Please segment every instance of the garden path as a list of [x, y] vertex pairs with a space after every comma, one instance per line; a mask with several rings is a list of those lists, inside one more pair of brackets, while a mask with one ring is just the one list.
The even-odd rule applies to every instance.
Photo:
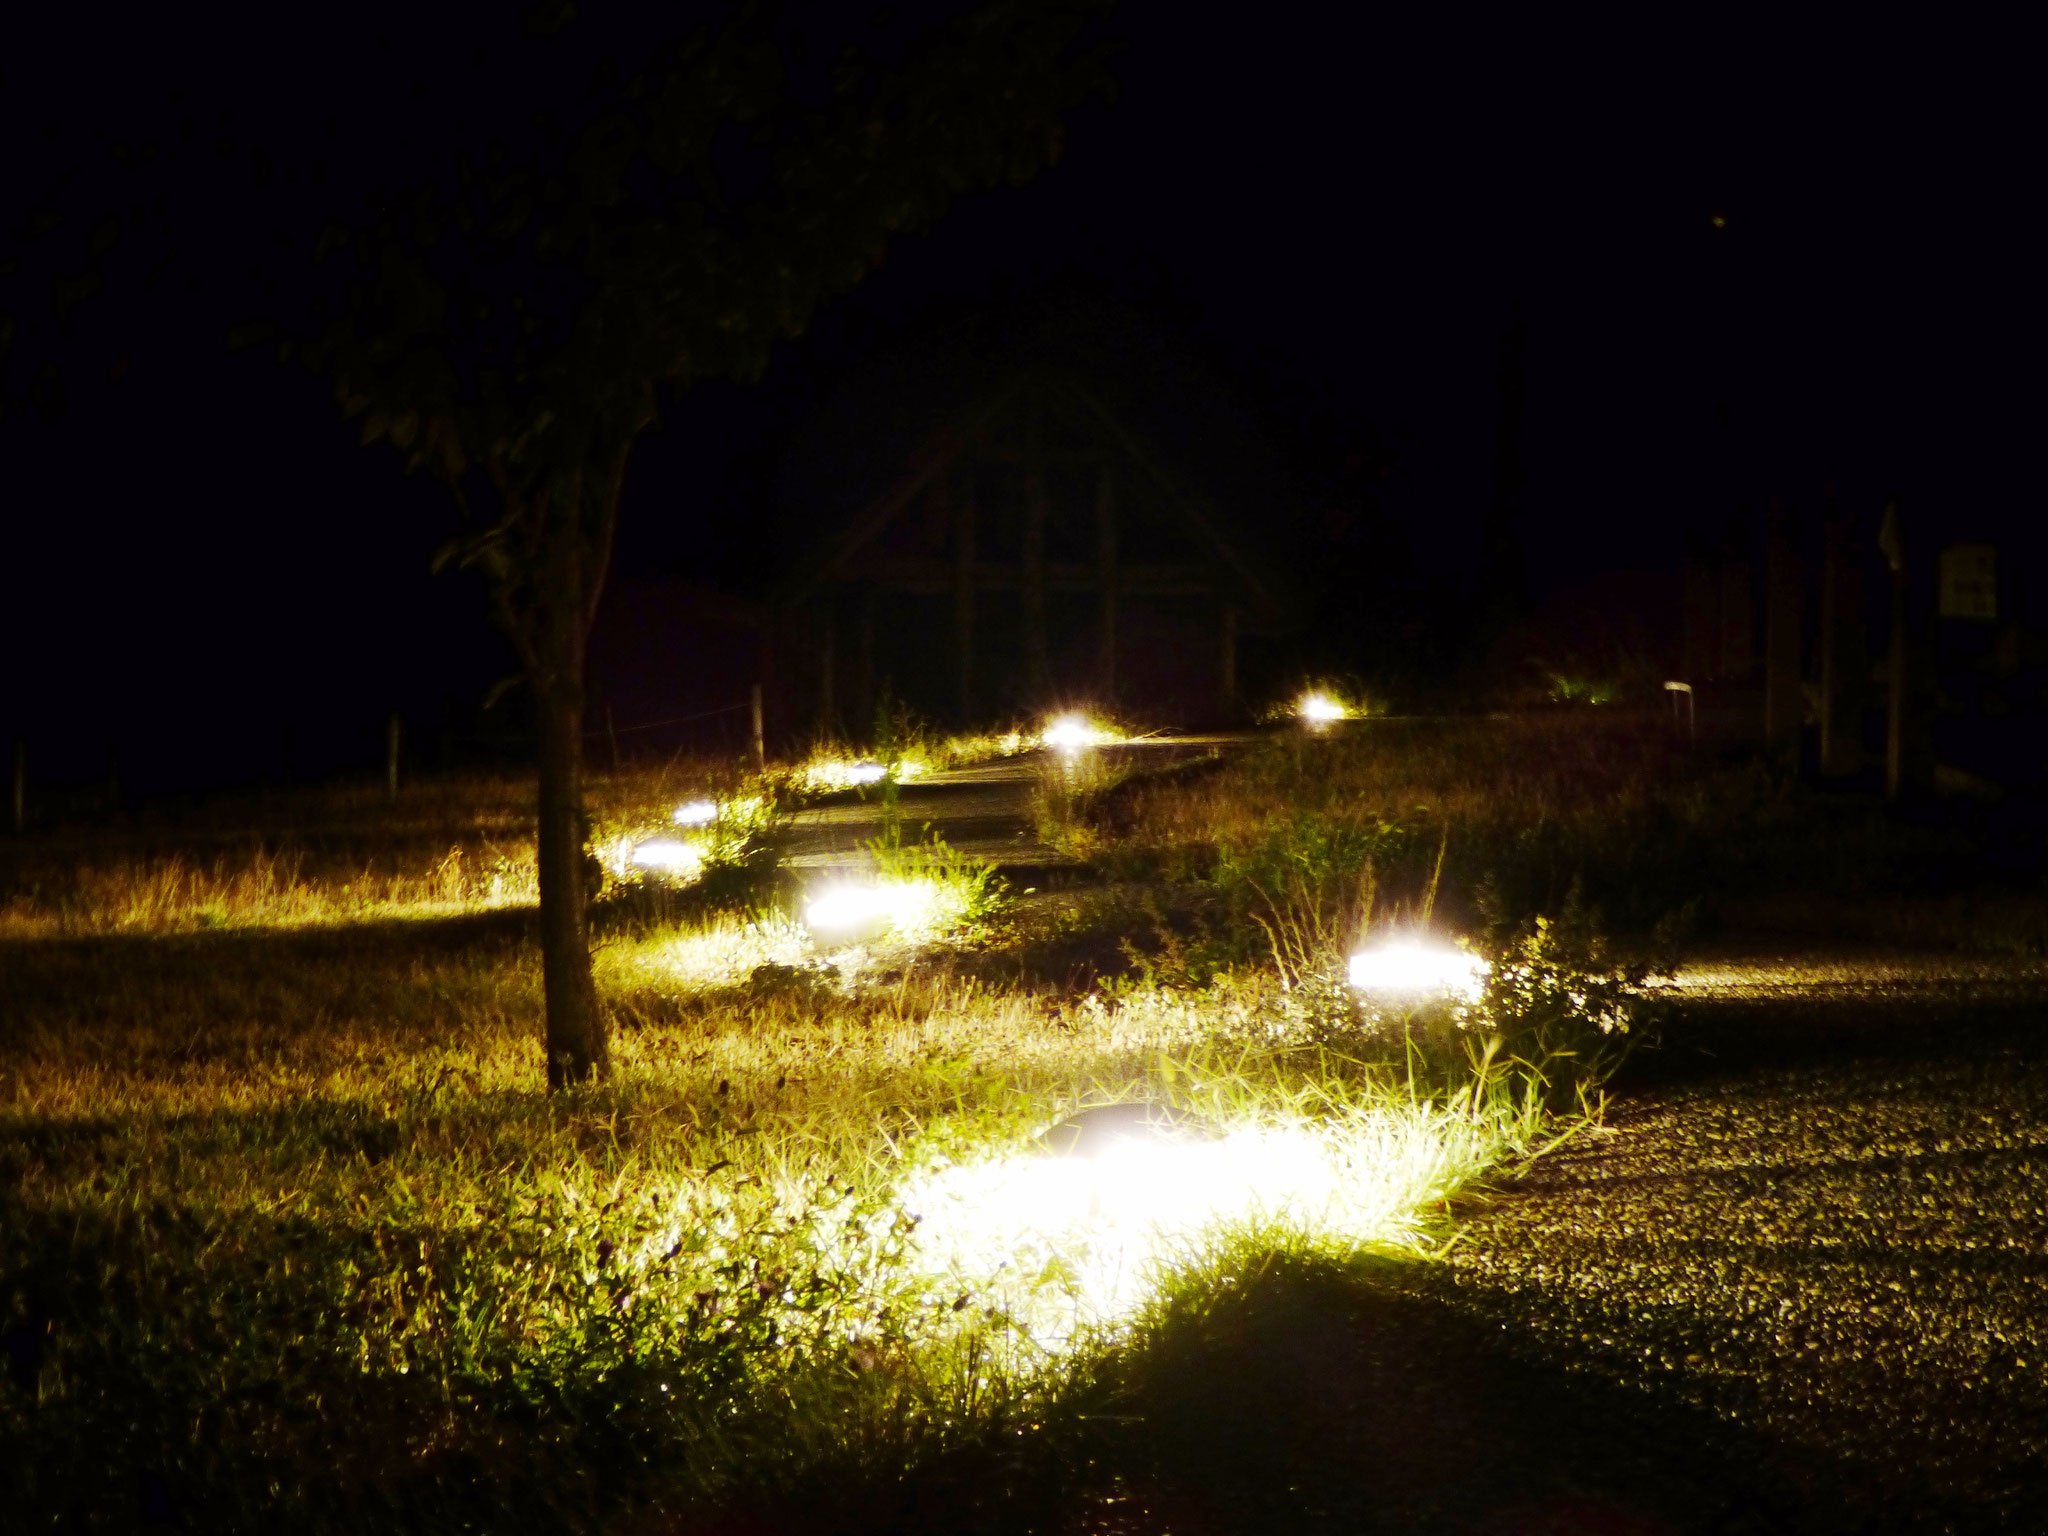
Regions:
[[[1034, 825], [1033, 798], [1042, 782], [1059, 771], [1062, 755], [1041, 749], [978, 766], [923, 775], [899, 787], [897, 810], [905, 842], [935, 833], [957, 852], [985, 859], [1011, 874], [1081, 866], [1040, 839]], [[784, 866], [802, 870], [851, 870], [866, 863], [868, 847], [886, 832], [889, 811], [877, 787], [836, 794], [791, 816], [775, 839]], [[1136, 774], [1154, 773], [1232, 750], [1259, 738], [1252, 732], [1149, 737], [1085, 750], [1089, 758], [1107, 771]]]

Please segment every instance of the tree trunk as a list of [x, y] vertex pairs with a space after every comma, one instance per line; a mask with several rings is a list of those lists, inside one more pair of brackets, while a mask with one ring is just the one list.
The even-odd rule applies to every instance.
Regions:
[[596, 589], [602, 579], [601, 558], [575, 514], [582, 485], [572, 482], [543, 515], [541, 559], [536, 575], [532, 657], [538, 753], [538, 864], [548, 1083], [553, 1090], [604, 1078], [610, 1069], [605, 1020], [591, 970], [584, 861], [586, 834], [583, 792], [583, 698], [585, 654]]
[[540, 898], [540, 938], [544, 984], [546, 1049], [549, 1087], [557, 1089], [605, 1077], [610, 1068], [605, 1022], [592, 975], [588, 939], [587, 894], [583, 865], [585, 835], [582, 784], [582, 713], [575, 700], [556, 688], [536, 692], [536, 720], [538, 736], [538, 851]]

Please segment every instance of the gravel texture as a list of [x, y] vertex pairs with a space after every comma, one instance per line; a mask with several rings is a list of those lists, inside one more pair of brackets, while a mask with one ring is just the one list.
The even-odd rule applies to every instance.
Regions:
[[1793, 1487], [1801, 1520], [1818, 1528], [2048, 1531], [2048, 1063], [2037, 967], [1891, 961], [1701, 967], [1679, 978], [1689, 998], [1666, 1027], [1666, 1048], [1645, 1062], [1647, 1084], [1615, 1105], [1605, 1130], [1548, 1157], [1479, 1211], [1434, 1283], [1461, 1312], [1488, 1320], [1515, 1356], [1606, 1381], [1651, 1403], [1698, 1410], [1743, 1436], [1750, 1454]]
[[1533, 1536], [1762, 1536], [1766, 1533], [2048, 1532], [2048, 1068], [2038, 965], [1855, 956], [1801, 963], [1723, 960], [1685, 970], [1670, 991], [1662, 1048], [1636, 1058], [1602, 1128], [1469, 1205], [1461, 1238], [1442, 1260], [1323, 1272], [1275, 1264], [1132, 1360], [1125, 1409], [1097, 1448], [1105, 1493], [1071, 1527], [1095, 1533], [1393, 1532]]

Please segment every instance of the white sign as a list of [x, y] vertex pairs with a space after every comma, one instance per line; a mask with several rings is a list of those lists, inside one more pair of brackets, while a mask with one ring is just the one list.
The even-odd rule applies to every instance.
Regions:
[[1995, 546], [1987, 544], [1959, 544], [1950, 546], [1941, 552], [1939, 563], [1939, 612], [1941, 617], [1994, 621], [1998, 618], [1997, 593], [1997, 554]]

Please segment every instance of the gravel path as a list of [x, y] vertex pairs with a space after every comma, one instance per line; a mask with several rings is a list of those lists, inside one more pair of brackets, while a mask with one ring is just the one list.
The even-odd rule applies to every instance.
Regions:
[[1951, 959], [1850, 956], [1798, 962], [1723, 959], [1688, 967], [1672, 989], [1663, 1049], [1638, 1057], [1602, 1130], [1541, 1160], [1523, 1177], [1470, 1205], [1461, 1239], [1438, 1264], [1383, 1263], [1335, 1274], [1273, 1264], [1132, 1363], [1132, 1394], [1101, 1452], [1110, 1492], [1072, 1523], [1086, 1533], [1392, 1532], [1474, 1536], [1761, 1536], [1771, 1533], [2048, 1532], [2048, 1065], [2041, 966]]
[[1852, 957], [1823, 963], [1715, 962], [1683, 972], [1664, 1050], [1646, 1060], [1642, 1086], [1615, 1106], [1605, 1132], [1552, 1155], [1479, 1213], [1435, 1281], [1457, 1308], [1490, 1324], [1518, 1357], [1604, 1380], [1651, 1403], [1697, 1409], [1742, 1435], [1763, 1472], [1791, 1489], [1800, 1523], [1818, 1528], [2048, 1531], [2048, 1040], [2042, 966], [1961, 960]]

